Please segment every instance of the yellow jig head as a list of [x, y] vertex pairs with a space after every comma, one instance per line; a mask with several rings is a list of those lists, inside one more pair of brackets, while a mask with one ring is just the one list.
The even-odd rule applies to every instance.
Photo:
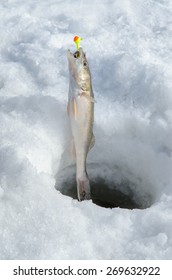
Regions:
[[80, 43], [82, 39], [83, 40], [84, 39], [78, 36], [75, 36], [73, 40], [76, 45], [77, 51], [80, 47]]

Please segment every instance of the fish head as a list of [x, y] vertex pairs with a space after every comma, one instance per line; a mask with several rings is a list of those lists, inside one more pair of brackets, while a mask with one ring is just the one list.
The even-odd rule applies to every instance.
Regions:
[[69, 71], [71, 76], [79, 87], [84, 87], [82, 86], [86, 85], [90, 84], [91, 79], [90, 76], [90, 72], [88, 62], [85, 54], [82, 48], [80, 48], [74, 53], [70, 52], [70, 50], [67, 51], [67, 55], [69, 67]]

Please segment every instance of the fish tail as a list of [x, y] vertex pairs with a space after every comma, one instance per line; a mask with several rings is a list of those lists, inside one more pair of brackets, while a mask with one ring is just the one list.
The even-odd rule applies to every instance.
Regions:
[[83, 176], [85, 177], [77, 178], [77, 184], [78, 200], [80, 201], [87, 200], [91, 199], [90, 190], [90, 185], [89, 180], [87, 176]]

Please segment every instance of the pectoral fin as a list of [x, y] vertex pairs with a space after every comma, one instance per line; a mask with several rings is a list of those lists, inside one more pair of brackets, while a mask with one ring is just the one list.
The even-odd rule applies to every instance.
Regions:
[[92, 103], [96, 103], [96, 100], [92, 97], [90, 97], [90, 99]]
[[72, 103], [72, 109], [73, 115], [76, 121], [77, 117], [77, 107], [75, 98], [73, 98]]
[[89, 150], [91, 150], [95, 144], [95, 138], [94, 134], [92, 134], [92, 138], [90, 143]]
[[80, 96], [83, 96], [93, 103], [96, 103], [95, 99], [93, 99], [95, 98], [87, 94], [87, 92], [83, 91]]

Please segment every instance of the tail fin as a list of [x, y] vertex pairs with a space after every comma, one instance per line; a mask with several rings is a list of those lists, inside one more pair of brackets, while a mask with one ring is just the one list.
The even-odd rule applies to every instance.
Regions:
[[88, 177], [83, 177], [85, 178], [77, 178], [77, 184], [78, 200], [80, 201], [87, 200], [91, 199], [90, 190], [90, 185]]

